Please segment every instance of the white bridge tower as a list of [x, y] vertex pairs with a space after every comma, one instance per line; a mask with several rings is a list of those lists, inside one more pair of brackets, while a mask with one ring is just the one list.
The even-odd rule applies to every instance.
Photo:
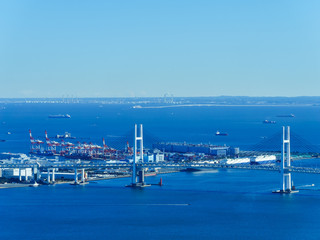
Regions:
[[292, 185], [292, 182], [290, 170], [291, 165], [290, 142], [290, 128], [289, 126], [285, 127], [283, 125], [282, 138], [281, 161], [281, 183], [280, 190], [274, 192], [279, 193], [290, 193], [297, 192]]
[[[137, 183], [137, 174], [136, 163], [138, 162], [142, 162], [143, 160], [143, 126], [144, 125], [140, 124], [140, 133], [138, 137], [138, 129], [137, 124], [135, 124], [134, 141], [133, 155], [132, 172], [132, 186], [136, 185]], [[138, 152], [138, 143], [140, 143], [139, 150]]]

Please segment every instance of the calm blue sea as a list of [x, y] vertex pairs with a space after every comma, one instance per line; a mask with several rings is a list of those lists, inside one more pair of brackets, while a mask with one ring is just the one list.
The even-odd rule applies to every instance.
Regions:
[[[0, 189], [0, 239], [147, 239], [320, 239], [319, 219], [320, 215], [320, 175], [293, 174], [294, 184], [302, 190], [298, 194], [284, 195], [271, 194], [271, 191], [277, 189], [280, 181], [279, 173], [273, 172], [242, 170], [217, 170], [212, 172], [176, 173], [162, 175], [164, 187], [155, 186], [140, 190], [123, 187], [131, 181], [126, 178], [101, 181], [84, 186], [59, 185], [30, 188]], [[206, 142], [239, 146], [244, 146], [258, 143], [265, 136], [269, 136], [280, 130], [281, 125], [290, 125], [293, 131], [309, 141], [319, 145], [320, 111], [319, 107], [205, 107], [150, 109], [134, 109], [126, 105], [98, 105], [8, 104], [4, 110], [0, 110], [0, 138], [7, 142], [0, 142], [0, 151], [21, 152], [29, 152], [28, 129], [32, 129], [34, 136], [43, 136], [45, 128], [51, 136], [68, 132], [84, 141], [100, 142], [102, 137], [106, 137], [110, 143], [130, 137], [134, 123], [143, 123], [146, 131], [151, 137], [169, 141]], [[67, 114], [71, 115], [72, 119], [49, 119], [48, 114]], [[224, 138], [215, 136], [217, 130], [228, 132], [229, 136]], [[277, 118], [276, 115], [294, 113], [295, 118]], [[146, 178], [148, 182], [155, 183], [159, 181], [160, 176]], [[277, 121], [277, 124], [261, 124], [264, 119]], [[315, 183], [314, 187], [308, 186]]]
[[[23, 152], [29, 152], [29, 134], [27, 130], [31, 129], [34, 136], [44, 138], [44, 130], [48, 131], [49, 136], [69, 132], [80, 140], [102, 144], [102, 137], [106, 138], [107, 144], [114, 143], [125, 145], [126, 141], [132, 141], [134, 123], [143, 123], [145, 132], [145, 143], [151, 142], [155, 140], [202, 143], [225, 144], [235, 146], [244, 146], [257, 144], [264, 138], [281, 131], [281, 126], [290, 125], [293, 132], [312, 143], [320, 146], [320, 107], [314, 107], [231, 107], [189, 107], [141, 109], [133, 109], [131, 105], [68, 104], [7, 104], [5, 109], [0, 111], [0, 139], [6, 139], [4, 143], [0, 143], [0, 151]], [[57, 119], [47, 118], [51, 114], [71, 114], [71, 119]], [[280, 118], [275, 116], [293, 113], [296, 118]], [[229, 133], [227, 137], [214, 135], [217, 130]], [[276, 121], [276, 124], [262, 124], [264, 119]]]

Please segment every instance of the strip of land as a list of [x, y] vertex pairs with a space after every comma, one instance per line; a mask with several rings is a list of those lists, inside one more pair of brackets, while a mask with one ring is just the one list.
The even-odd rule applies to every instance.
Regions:
[[312, 104], [297, 104], [293, 105], [285, 104], [279, 104], [275, 105], [269, 104], [250, 104], [252, 105], [246, 104], [241, 105], [231, 104], [178, 104], [176, 105], [172, 105], [152, 106], [135, 106], [132, 108], [139, 109], [155, 109], [168, 108], [187, 107], [291, 107], [293, 106], [298, 107], [315, 106]]
[[[32, 185], [32, 183], [3, 183], [5, 184], [0, 184], [0, 189], [10, 188], [27, 187], [31, 187]], [[113, 179], [124, 178], [129, 178], [132, 176], [130, 175], [109, 175], [111, 176], [100, 178], [90, 178], [85, 182], [93, 182], [97, 181]], [[181, 172], [177, 170], [172, 170], [170, 171], [165, 171], [157, 173], [157, 175], [159, 175], [178, 172]], [[54, 183], [57, 184], [70, 184], [74, 182], [75, 181], [58, 181]], [[41, 183], [40, 185], [42, 185]]]

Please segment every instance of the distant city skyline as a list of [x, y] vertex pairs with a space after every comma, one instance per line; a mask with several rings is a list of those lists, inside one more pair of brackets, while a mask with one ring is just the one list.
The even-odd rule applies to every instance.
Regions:
[[251, 0], [239, 1], [234, 0], [222, 1], [94, 1], [31, 1], [13, 0], [0, 2], [0, 83], [0, 98], [31, 98], [46, 97], [50, 98], [77, 97], [161, 97], [167, 94], [177, 97], [220, 96], [319, 96], [320, 82], [320, 30], [319, 1], [271, 1], [259, 2]]

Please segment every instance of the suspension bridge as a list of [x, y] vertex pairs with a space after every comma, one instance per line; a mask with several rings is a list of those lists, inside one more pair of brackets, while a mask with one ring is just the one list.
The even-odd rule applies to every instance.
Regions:
[[[274, 135], [247, 149], [241, 153], [241, 157], [262, 154], [278, 153], [281, 156], [279, 165], [275, 164], [263, 164], [259, 165], [241, 164], [225, 164], [205, 162], [143, 162], [144, 143], [143, 126], [135, 126], [134, 130], [133, 159], [132, 163], [124, 163], [92, 162], [88, 163], [82, 162], [56, 162], [52, 163], [48, 162], [40, 164], [38, 163], [0, 163], [0, 169], [11, 168], [19, 168], [19, 179], [22, 180], [21, 169], [32, 168], [33, 179], [37, 181], [40, 173], [46, 171], [48, 184], [54, 182], [55, 178], [56, 169], [64, 169], [73, 170], [74, 174], [74, 184], [80, 184], [85, 182], [85, 171], [88, 169], [131, 169], [131, 182], [130, 187], [144, 187], [149, 186], [145, 180], [145, 169], [155, 168], [183, 170], [188, 169], [221, 169], [225, 168], [232, 169], [244, 169], [270, 171], [276, 171], [280, 172], [280, 177], [281, 181], [280, 188], [276, 193], [290, 193], [295, 192], [291, 177], [292, 172], [320, 174], [320, 168], [305, 166], [292, 166], [292, 153], [301, 158], [307, 154], [308, 157], [313, 156], [318, 156], [320, 151], [317, 146], [311, 144], [295, 133], [290, 133], [290, 127], [283, 127], [281, 132]], [[78, 173], [79, 169], [81, 171], [80, 178]], [[28, 180], [26, 175], [24, 180]], [[292, 138], [294, 140], [292, 145]]]

